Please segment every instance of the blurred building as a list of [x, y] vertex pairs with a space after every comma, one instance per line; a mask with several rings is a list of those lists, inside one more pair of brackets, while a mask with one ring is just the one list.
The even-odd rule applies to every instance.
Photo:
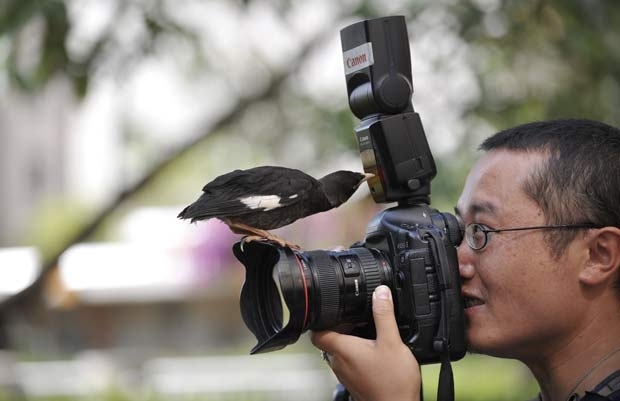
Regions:
[[[179, 208], [143, 208], [130, 213], [120, 225], [119, 240], [115, 242], [78, 244], [68, 249], [60, 259], [57, 271], [50, 277], [45, 291], [48, 308], [38, 318], [14, 316], [8, 328], [12, 351], [0, 351], [0, 393], [10, 391], [14, 400], [20, 394], [29, 397], [86, 397], [112, 390], [125, 392], [127, 399], [140, 399], [145, 393], [166, 399], [237, 399], [274, 400], [296, 399], [314, 401], [328, 399], [335, 383], [333, 376], [315, 351], [308, 355], [309, 341], [303, 340], [283, 353], [255, 356], [247, 355], [256, 341], [243, 323], [239, 308], [239, 293], [246, 274], [231, 252], [231, 246], [238, 238], [224, 224], [214, 220], [194, 224], [178, 221], [174, 212]], [[40, 269], [39, 253], [33, 248], [0, 248], [0, 274], [7, 279], [0, 286], [0, 297], [9, 296], [32, 282]], [[314, 222], [324, 227], [326, 216]], [[24, 352], [29, 356], [25, 360], [19, 356]]]
[[[242, 267], [232, 255], [231, 246], [236, 238], [224, 224], [214, 220], [192, 225], [175, 219], [177, 208], [143, 208], [130, 213], [121, 225], [120, 240], [114, 242], [77, 244], [68, 249], [59, 260], [58, 268], [46, 283], [45, 297], [48, 307], [44, 315], [37, 318], [16, 318], [10, 330], [14, 349], [50, 355], [66, 355], [83, 349], [144, 348], [191, 353], [199, 349], [234, 346], [246, 340], [248, 333], [241, 320], [237, 298], [245, 276]], [[34, 280], [40, 269], [39, 254], [34, 248], [0, 248], [0, 272], [4, 278], [0, 296], [6, 297], [22, 289]]]
[[69, 86], [64, 81], [53, 81], [38, 96], [16, 93], [0, 98], [0, 182], [2, 186], [0, 193], [0, 245], [14, 245], [21, 240], [31, 221], [28, 217], [42, 199], [50, 198], [62, 192], [65, 186], [65, 174], [64, 157], [66, 142], [66, 124], [72, 107], [72, 97]]

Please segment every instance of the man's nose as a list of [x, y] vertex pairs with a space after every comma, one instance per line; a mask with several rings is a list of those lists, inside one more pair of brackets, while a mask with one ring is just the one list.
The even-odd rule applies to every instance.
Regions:
[[462, 244], [457, 248], [457, 252], [459, 267], [459, 273], [462, 279], [471, 279], [474, 275], [474, 267], [473, 263], [474, 255], [474, 251], [466, 244]]

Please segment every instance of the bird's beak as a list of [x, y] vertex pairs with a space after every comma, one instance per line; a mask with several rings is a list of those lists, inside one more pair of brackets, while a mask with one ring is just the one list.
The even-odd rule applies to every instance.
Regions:
[[371, 173], [365, 173], [364, 176], [365, 178], [361, 181], [363, 182], [367, 181], [372, 178], [376, 176], [375, 175]]

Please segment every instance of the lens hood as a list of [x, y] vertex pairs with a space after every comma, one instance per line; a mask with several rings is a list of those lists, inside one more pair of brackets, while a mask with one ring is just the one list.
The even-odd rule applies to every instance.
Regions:
[[[301, 262], [290, 248], [280, 246], [274, 243], [259, 241], [242, 243], [238, 242], [233, 245], [233, 253], [246, 269], [246, 279], [241, 290], [240, 301], [240, 306], [242, 317], [247, 327], [254, 335], [258, 341], [257, 345], [251, 350], [251, 354], [274, 351], [296, 342], [303, 331], [308, 319], [308, 292]], [[288, 322], [284, 326], [282, 298], [284, 299], [289, 312]], [[279, 289], [274, 279], [274, 268], [279, 280]]]

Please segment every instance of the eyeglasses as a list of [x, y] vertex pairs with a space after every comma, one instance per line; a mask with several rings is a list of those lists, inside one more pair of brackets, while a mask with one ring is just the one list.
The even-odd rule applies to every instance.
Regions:
[[474, 223], [467, 225], [464, 231], [464, 237], [469, 247], [473, 250], [481, 250], [488, 244], [488, 233], [496, 233], [512, 231], [537, 230], [542, 230], [559, 229], [563, 230], [576, 229], [585, 229], [602, 228], [603, 226], [590, 223], [586, 223], [566, 225], [535, 226], [514, 228], [494, 229], [490, 229], [485, 225], [477, 223]]

